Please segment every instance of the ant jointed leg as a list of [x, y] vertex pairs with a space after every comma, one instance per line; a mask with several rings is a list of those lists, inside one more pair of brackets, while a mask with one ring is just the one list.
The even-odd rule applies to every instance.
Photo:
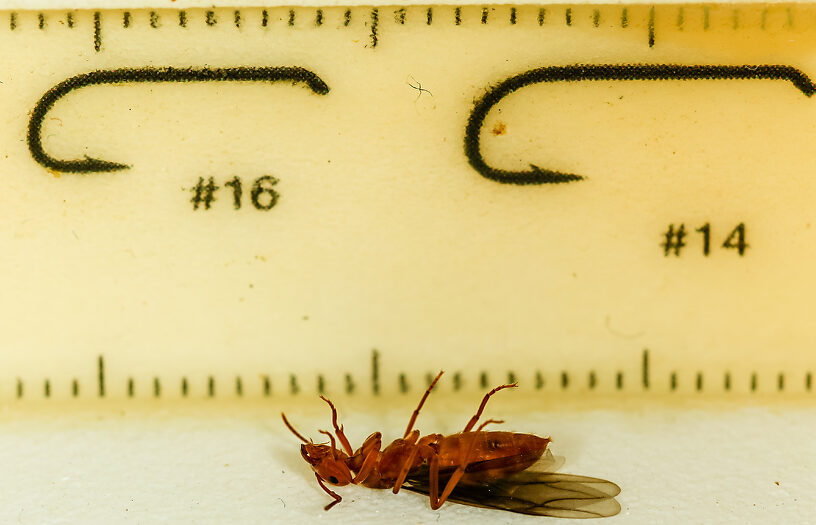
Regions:
[[429, 395], [431, 391], [434, 387], [445, 371], [440, 371], [431, 383], [425, 392], [419, 403], [417, 407], [414, 411], [410, 419], [407, 427], [403, 437], [404, 438], [408, 437], [411, 431], [419, 413], [421, 409]]
[[465, 427], [463, 432], [469, 432], [478, 421], [483, 412], [486, 405], [490, 397], [500, 390], [508, 388], [513, 388], [518, 386], [517, 382], [512, 384], [501, 385], [493, 389], [485, 395], [475, 415], [471, 419]]

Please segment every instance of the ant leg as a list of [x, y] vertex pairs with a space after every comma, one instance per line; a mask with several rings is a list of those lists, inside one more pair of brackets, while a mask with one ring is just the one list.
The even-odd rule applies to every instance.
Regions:
[[412, 465], [419, 452], [419, 448], [415, 447], [408, 456], [403, 464], [399, 473], [395, 481], [392, 491], [395, 495], [398, 493], [402, 485], [405, 481]]
[[350, 457], [348, 464], [352, 470], [356, 473], [350, 483], [361, 484], [366, 480], [373, 470], [377, 463], [382, 444], [381, 438], [381, 434], [377, 432], [368, 437], [357, 451], [354, 456]]
[[441, 496], [436, 498], [438, 487], [438, 458], [436, 462], [436, 472], [431, 472], [432, 480], [431, 487], [435, 486], [433, 478], [435, 473], [437, 487], [432, 489], [431, 496], [431, 508], [435, 510], [439, 509], [447, 499], [464, 474], [469, 463], [470, 459], [476, 440], [471, 439], [462, 460], [460, 464], [448, 480]]
[[430, 479], [429, 488], [430, 506], [432, 510], [437, 510], [441, 505], [437, 497], [438, 493], [439, 462], [438, 454], [434, 454], [430, 459], [429, 470], [429, 477]]
[[476, 432], [477, 432], [481, 431], [484, 427], [491, 423], [500, 424], [504, 423], [504, 420], [499, 420], [489, 419], [481, 424], [476, 430]]
[[343, 431], [343, 426], [338, 426], [337, 419], [337, 412], [335, 407], [331, 401], [325, 397], [321, 395], [321, 399], [328, 403], [331, 409], [332, 413], [332, 423], [336, 434], [345, 451], [349, 456], [353, 455], [353, 451], [350, 444]]
[[417, 418], [418, 414], [430, 393], [433, 388], [440, 378], [444, 371], [440, 371], [438, 375], [434, 379], [426, 390], [417, 407], [414, 411], [409, 421], [408, 425], [404, 434], [404, 438], [409, 435]]
[[371, 473], [378, 460], [380, 450], [378, 446], [376, 449], [373, 449], [368, 452], [359, 471], [352, 480], [351, 483], [356, 484], [362, 483]]
[[336, 493], [327, 488], [317, 473], [314, 474], [321, 488], [329, 495], [334, 498], [334, 501], [325, 506], [324, 509], [326, 511], [330, 510], [333, 506], [342, 501], [342, 497]]
[[493, 389], [485, 395], [475, 415], [471, 419], [465, 427], [463, 432], [469, 432], [477, 422], [481, 415], [490, 397], [500, 390], [507, 388], [517, 387], [518, 386], [517, 383], [501, 385]]
[[392, 490], [394, 494], [398, 493], [411, 469], [417, 456], [421, 455], [420, 457], [425, 460], [435, 455], [436, 451], [428, 444], [436, 441], [441, 437], [437, 433], [423, 437], [410, 453], [403, 465], [396, 479]]

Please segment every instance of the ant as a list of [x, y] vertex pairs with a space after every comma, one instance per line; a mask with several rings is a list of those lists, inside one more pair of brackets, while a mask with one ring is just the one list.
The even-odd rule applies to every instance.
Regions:
[[[402, 488], [428, 495], [431, 509], [437, 510], [447, 501], [537, 515], [575, 518], [612, 516], [619, 512], [621, 506], [613, 499], [621, 490], [616, 484], [600, 479], [545, 471], [541, 468], [552, 467], [554, 462], [548, 448], [551, 439], [523, 433], [484, 431], [485, 425], [504, 423], [500, 420], [489, 419], [473, 430], [491, 397], [500, 390], [517, 387], [517, 383], [500, 385], [485, 394], [477, 411], [461, 432], [452, 435], [430, 434], [420, 437], [420, 431], [413, 428], [420, 411], [443, 372], [440, 372], [429, 385], [412, 415], [402, 438], [397, 439], [383, 449], [381, 432], [372, 433], [355, 452], [337, 421], [337, 411], [330, 399], [320, 396], [331, 408], [334, 434], [326, 430], [318, 431], [329, 438], [329, 444], [316, 444], [302, 436], [281, 412], [283, 421], [287, 428], [302, 441], [301, 455], [314, 471], [318, 484], [334, 500], [324, 507], [328, 511], [342, 500], [341, 496], [328, 488], [324, 481], [336, 487], [351, 484], [380, 489], [390, 489], [396, 494]], [[439, 485], [445, 484], [440, 496]]]

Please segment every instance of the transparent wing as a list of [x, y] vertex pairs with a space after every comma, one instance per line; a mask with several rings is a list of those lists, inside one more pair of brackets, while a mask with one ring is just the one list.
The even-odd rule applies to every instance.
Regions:
[[[480, 507], [491, 508], [531, 515], [570, 518], [596, 518], [616, 515], [620, 510], [620, 504], [613, 498], [621, 492], [616, 484], [602, 479], [552, 472], [550, 467], [558, 461], [553, 455], [545, 456], [542, 460], [526, 470], [498, 478], [476, 479], [466, 474], [453, 490], [447, 501]], [[402, 488], [423, 494], [429, 494], [429, 470], [425, 467], [408, 477]], [[494, 460], [476, 463], [468, 467], [466, 473], [481, 472], [494, 467]], [[444, 486], [453, 470], [449, 469], [440, 473], [440, 491]], [[475, 471], [471, 470], [471, 466], [476, 467]]]

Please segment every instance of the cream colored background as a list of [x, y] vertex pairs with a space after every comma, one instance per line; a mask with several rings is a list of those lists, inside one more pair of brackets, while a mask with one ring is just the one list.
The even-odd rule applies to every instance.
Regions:
[[[294, 373], [307, 385], [323, 374], [330, 392], [339, 390], [345, 374], [368, 377], [371, 348], [381, 351], [385, 392], [395, 392], [400, 371], [418, 379], [441, 368], [462, 373], [469, 388], [484, 369], [499, 379], [513, 371], [527, 389], [537, 370], [553, 385], [564, 370], [582, 379], [594, 369], [600, 390], [613, 389], [617, 372], [624, 372], [624, 388], [638, 390], [642, 349], [651, 350], [654, 389], [667, 391], [670, 371], [678, 372], [681, 388], [691, 389], [698, 371], [711, 378], [704, 384], [719, 393], [725, 371], [731, 371], [734, 390], [748, 391], [750, 373], [758, 373], [760, 388], [775, 389], [777, 373], [786, 373], [788, 391], [803, 391], [805, 371], [814, 368], [809, 296], [814, 289], [811, 142], [816, 104], [783, 81], [612, 82], [531, 86], [508, 98], [487, 117], [484, 154], [495, 165], [521, 168], [529, 162], [586, 175], [581, 183], [524, 187], [489, 182], [469, 167], [462, 151], [463, 130], [474, 98], [505, 77], [545, 64], [589, 62], [783, 63], [814, 71], [810, 9], [740, 10], [744, 30], [733, 31], [733, 7], [711, 8], [711, 29], [702, 32], [702, 9], [688, 7], [682, 32], [675, 27], [676, 7], [656, 11], [656, 47], [647, 47], [648, 7], [631, 7], [627, 29], [619, 28], [620, 8], [604, 9], [600, 28], [592, 27], [592, 8], [575, 7], [573, 27], [563, 24], [563, 7], [551, 7], [545, 27], [537, 26], [538, 8], [521, 7], [511, 28], [508, 8], [495, 8], [491, 25], [480, 25], [481, 8], [463, 8], [463, 26], [453, 26], [453, 8], [437, 8], [435, 25], [424, 25], [424, 8], [409, 9], [404, 27], [384, 7], [378, 27], [378, 48], [371, 50], [369, 9], [355, 9], [351, 26], [342, 28], [343, 10], [325, 10], [323, 27], [314, 27], [312, 9], [298, 11], [296, 29], [287, 28], [288, 10], [271, 11], [269, 27], [260, 27], [260, 10], [244, 9], [240, 30], [232, 24], [233, 9], [215, 10], [219, 24], [206, 26], [204, 11], [189, 11], [187, 28], [179, 28], [175, 11], [158, 11], [158, 29], [149, 28], [147, 12], [134, 12], [132, 28], [121, 28], [121, 12], [102, 13], [102, 52], [93, 51], [91, 13], [77, 12], [74, 30], [61, 25], [64, 12], [47, 13], [48, 30], [40, 32], [35, 12], [19, 13], [17, 31], [0, 31], [0, 45], [11, 59], [2, 88], [7, 154], [0, 161], [6, 185], [0, 200], [7, 226], [0, 239], [3, 282], [0, 395], [12, 395], [16, 379], [36, 385], [51, 377], [55, 396], [67, 395], [73, 377], [92, 393], [98, 354], [106, 357], [110, 396], [124, 395], [126, 379], [159, 377], [175, 386], [186, 375], [199, 391], [208, 374], [221, 383], [268, 373], [281, 385]], [[30, 109], [43, 92], [65, 78], [95, 68], [158, 66], [300, 65], [317, 72], [332, 88], [326, 97], [287, 83], [96, 86], [73, 93], [57, 103], [43, 129], [45, 148], [58, 157], [94, 156], [133, 164], [133, 169], [113, 174], [52, 174], [32, 161], [23, 139]], [[210, 211], [192, 211], [189, 190], [199, 178], [213, 176], [221, 184], [238, 174], [247, 182], [266, 173], [279, 178], [280, 204], [268, 212], [232, 209], [227, 189]], [[702, 257], [700, 235], [691, 231], [683, 258], [665, 257], [659, 244], [668, 224], [684, 222], [689, 230], [710, 221], [715, 249], [709, 258]], [[747, 224], [749, 249], [744, 259], [718, 246], [740, 221]], [[488, 133], [501, 120], [509, 131], [500, 137]], [[431, 92], [418, 97], [413, 81]]]

